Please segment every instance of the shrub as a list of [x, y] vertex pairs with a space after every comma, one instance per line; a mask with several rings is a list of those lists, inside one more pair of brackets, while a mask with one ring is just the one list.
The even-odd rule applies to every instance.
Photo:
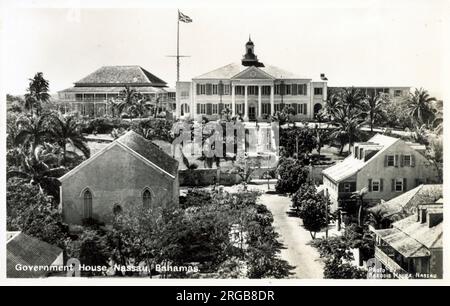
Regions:
[[299, 189], [302, 184], [306, 183], [309, 175], [309, 169], [301, 162], [297, 160], [290, 158], [281, 158], [277, 170], [279, 177], [275, 188], [278, 193], [284, 193], [293, 194]]

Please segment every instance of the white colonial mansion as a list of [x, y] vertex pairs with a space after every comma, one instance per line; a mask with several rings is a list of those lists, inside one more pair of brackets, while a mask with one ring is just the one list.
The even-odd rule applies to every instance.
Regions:
[[249, 39], [245, 46], [246, 52], [240, 63], [232, 63], [209, 72], [197, 77], [193, 78], [191, 82], [178, 82], [176, 86], [177, 111], [176, 116], [180, 118], [190, 118], [197, 119], [203, 116], [213, 120], [219, 118], [223, 109], [228, 109], [231, 115], [240, 115], [246, 121], [264, 120], [286, 106], [292, 107], [298, 119], [313, 119], [315, 114], [323, 107], [327, 97], [327, 80], [323, 74], [319, 80], [299, 76], [293, 73], [274, 66], [264, 64], [260, 62], [254, 52], [254, 43]]
[[[315, 116], [322, 108], [327, 99], [328, 85], [328, 80], [323, 73], [316, 79], [301, 76], [277, 67], [260, 62], [254, 51], [254, 43], [249, 39], [245, 46], [245, 54], [240, 63], [232, 63], [193, 78], [191, 82], [177, 82], [176, 87], [176, 117], [196, 119], [204, 117], [212, 120], [219, 119], [223, 109], [227, 109], [232, 116], [239, 115], [246, 121], [264, 121], [285, 107], [291, 107], [295, 114], [294, 120], [314, 120]], [[389, 95], [394, 102], [408, 95], [410, 88], [405, 86], [400, 87], [372, 86], [357, 86], [364, 94], [381, 93]], [[338, 89], [343, 87], [333, 87]]]

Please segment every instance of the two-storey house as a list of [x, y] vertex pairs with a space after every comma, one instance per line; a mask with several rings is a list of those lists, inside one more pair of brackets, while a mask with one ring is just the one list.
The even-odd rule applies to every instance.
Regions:
[[324, 188], [327, 190], [334, 209], [339, 208], [343, 201], [349, 201], [353, 192], [367, 188], [367, 192], [364, 197], [364, 201], [377, 203], [381, 200], [389, 200], [421, 184], [436, 182], [438, 179], [436, 170], [424, 155], [425, 147], [414, 143], [410, 143], [393, 137], [377, 134], [366, 142], [355, 143], [351, 154], [341, 162], [323, 171]]

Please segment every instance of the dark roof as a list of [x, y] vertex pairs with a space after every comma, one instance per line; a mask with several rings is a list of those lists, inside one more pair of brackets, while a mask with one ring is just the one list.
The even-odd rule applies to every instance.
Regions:
[[176, 176], [178, 169], [178, 161], [166, 153], [156, 145], [151, 142], [140, 135], [133, 131], [130, 131], [116, 140], [117, 141], [134, 151], [149, 161], [155, 164], [170, 174]]
[[[69, 92], [74, 93], [97, 93], [104, 94], [108, 93], [115, 94], [121, 93], [125, 88], [124, 86], [79, 86], [75, 87], [71, 87], [58, 92], [65, 93]], [[160, 87], [144, 86], [137, 86], [139, 87], [129, 86], [138, 92], [143, 93], [164, 93], [168, 91]]]
[[122, 85], [139, 86], [166, 86], [167, 83], [146, 70], [139, 66], [103, 66], [87, 76], [75, 83], [75, 87], [80, 87], [98, 84], [101, 85], [113, 85], [117, 86], [118, 84]]
[[424, 185], [420, 185], [415, 188], [408, 191], [386, 202], [377, 205], [369, 209], [369, 211], [380, 211], [384, 218], [388, 218], [392, 220], [397, 220], [409, 216], [413, 214], [418, 205], [432, 203], [441, 198], [443, 194], [443, 189], [441, 184], [426, 184]]
[[53, 264], [57, 258], [63, 251], [62, 249], [22, 233], [18, 233], [7, 242], [7, 278], [22, 278], [43, 277], [49, 272], [45, 271], [18, 271], [15, 267], [19, 264], [25, 266], [49, 266]]

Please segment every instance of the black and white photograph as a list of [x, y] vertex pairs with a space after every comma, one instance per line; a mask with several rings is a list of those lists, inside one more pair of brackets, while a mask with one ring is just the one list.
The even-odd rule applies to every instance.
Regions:
[[[0, 277], [2, 284], [106, 284], [110, 282], [150, 285], [169, 283], [182, 286], [243, 285], [343, 284], [356, 280], [362, 284], [385, 283], [407, 285], [413, 280], [424, 284], [446, 284], [449, 274], [444, 235], [445, 186], [444, 147], [444, 99], [449, 98], [450, 28], [450, 1], [392, 0], [249, 1], [213, 3], [209, 1], [10, 1], [1, 1], [0, 31], [1, 65], [2, 188]], [[273, 291], [245, 292], [234, 299], [273, 299]], [[176, 299], [211, 302], [213, 296], [182, 292]]]

